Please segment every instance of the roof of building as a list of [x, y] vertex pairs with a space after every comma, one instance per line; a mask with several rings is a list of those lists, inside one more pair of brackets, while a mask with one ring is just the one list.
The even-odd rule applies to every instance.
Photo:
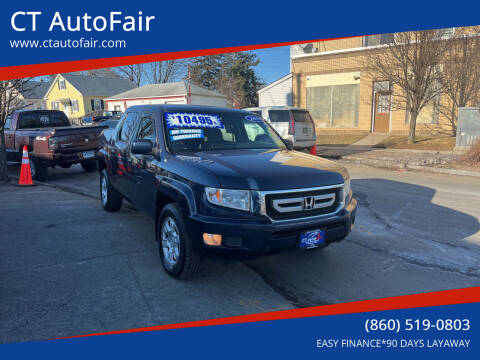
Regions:
[[[108, 98], [107, 100], [124, 99], [149, 98], [156, 97], [183, 96], [188, 94], [188, 84], [183, 81], [181, 82], [177, 82], [158, 84], [149, 84], [117, 94]], [[192, 84], [190, 86], [192, 96], [193, 95], [200, 95], [214, 97], [221, 97], [225, 98], [227, 97], [215, 91], [208, 90], [196, 85]]]
[[62, 74], [62, 76], [80, 92], [84, 95], [91, 96], [111, 96], [132, 89], [136, 87], [134, 83], [127, 79], [112, 77], [95, 77], [83, 75]]
[[23, 88], [21, 92], [23, 97], [26, 99], [43, 99], [50, 87], [51, 83], [50, 81], [37, 81], [29, 80], [24, 83]]

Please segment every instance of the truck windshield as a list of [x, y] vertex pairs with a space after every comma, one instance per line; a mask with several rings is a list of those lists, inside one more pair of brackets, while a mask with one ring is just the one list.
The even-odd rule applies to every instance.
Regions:
[[31, 112], [24, 112], [19, 114], [17, 128], [18, 129], [46, 128], [57, 127], [61, 127], [70, 126], [69, 120], [63, 112], [59, 111], [39, 112], [33, 111]]
[[262, 118], [257, 115], [240, 112], [236, 113], [177, 113], [172, 112], [164, 114], [164, 121], [167, 141], [170, 151], [174, 153], [185, 152], [207, 151], [237, 149], [285, 149], [286, 147], [281, 139]]

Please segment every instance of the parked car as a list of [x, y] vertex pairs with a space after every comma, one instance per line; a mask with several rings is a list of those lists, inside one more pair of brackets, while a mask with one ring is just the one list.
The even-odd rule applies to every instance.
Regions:
[[264, 118], [278, 133], [283, 139], [290, 141], [295, 149], [309, 149], [316, 144], [315, 125], [313, 120], [308, 110], [299, 108], [284, 106], [272, 106], [270, 107], [266, 107], [246, 108], [245, 110], [252, 112]]
[[84, 116], [81, 121], [82, 125], [84, 126], [88, 126], [97, 125], [102, 122], [110, 119], [111, 117], [112, 116], [107, 116], [102, 115], [98, 116]]
[[96, 111], [91, 114], [84, 116], [81, 121], [82, 125], [85, 126], [98, 125], [96, 124], [102, 123], [109, 120], [119, 120], [123, 112], [119, 111], [104, 111], [100, 112]]
[[107, 116], [111, 119], [116, 119], [116, 120], [120, 119], [120, 118], [123, 113], [122, 111], [112, 110], [110, 111], [105, 111], [103, 112], [103, 116]]
[[14, 112], [7, 120], [5, 126], [5, 134], [7, 157], [8, 161], [21, 161], [23, 146], [26, 145], [29, 153], [32, 178], [39, 180], [46, 180], [48, 173], [48, 167], [60, 166], [66, 168], [76, 163], [80, 163], [83, 168], [89, 172], [96, 170], [96, 152], [98, 145], [98, 138], [104, 127], [100, 126], [90, 127], [72, 127], [67, 117], [62, 111], [52, 110], [27, 110]]
[[158, 242], [161, 261], [166, 272], [173, 277], [185, 277], [197, 271], [204, 256], [233, 256], [258, 255], [290, 248], [308, 249], [322, 247], [345, 238], [354, 226], [357, 205], [350, 188], [350, 178], [345, 168], [331, 161], [300, 152], [293, 151], [263, 119], [247, 111], [191, 105], [142, 105], [129, 107], [110, 138], [100, 138], [99, 163], [101, 204], [106, 211], [118, 211], [124, 198], [156, 219], [155, 235]]

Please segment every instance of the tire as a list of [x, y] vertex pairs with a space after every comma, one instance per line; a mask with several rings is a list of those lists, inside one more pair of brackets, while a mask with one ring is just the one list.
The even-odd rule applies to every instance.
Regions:
[[48, 168], [44, 166], [41, 165], [38, 161], [34, 159], [30, 159], [30, 167], [31, 171], [32, 179], [40, 181], [46, 181], [48, 177]]
[[105, 210], [111, 212], [118, 211], [122, 205], [123, 199], [118, 191], [114, 189], [109, 180], [108, 175], [106, 169], [103, 169], [100, 175], [100, 198], [102, 206]]
[[[184, 279], [198, 272], [203, 262], [203, 257], [195, 248], [192, 240], [188, 234], [185, 223], [182, 211], [177, 204], [167, 204], [161, 212], [158, 219], [158, 233], [159, 253], [162, 264], [167, 274], [174, 278], [180, 278]], [[175, 231], [178, 236], [175, 242]], [[170, 248], [172, 252], [169, 252]]]
[[92, 172], [96, 170], [97, 168], [97, 162], [94, 160], [88, 160], [90, 161], [85, 161], [81, 162], [81, 165], [83, 169], [87, 172]]

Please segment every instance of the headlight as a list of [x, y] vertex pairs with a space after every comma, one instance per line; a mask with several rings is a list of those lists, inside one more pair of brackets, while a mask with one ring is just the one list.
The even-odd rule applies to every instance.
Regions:
[[343, 200], [344, 206], [348, 205], [347, 201], [351, 200], [348, 197], [351, 189], [350, 182], [350, 176], [348, 174], [344, 175], [344, 181], [343, 196]]
[[207, 199], [210, 203], [217, 205], [246, 211], [250, 210], [250, 190], [238, 190], [222, 189], [206, 187], [205, 192]]

